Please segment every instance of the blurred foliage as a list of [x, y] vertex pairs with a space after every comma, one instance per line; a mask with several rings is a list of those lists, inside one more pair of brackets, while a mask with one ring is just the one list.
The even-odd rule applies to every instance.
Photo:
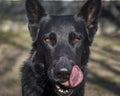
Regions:
[[[103, 35], [109, 34], [116, 35], [116, 36], [120, 35], [120, 27], [119, 29], [120, 23], [120, 1], [103, 1], [103, 5], [101, 14], [100, 25], [101, 31], [100, 29], [101, 34], [105, 34]], [[17, 2], [13, 1], [6, 1], [2, 0], [1, 2], [0, 0], [0, 20], [1, 22], [7, 19], [8, 19], [21, 22], [25, 22], [27, 21], [25, 13], [24, 2], [25, 4], [24, 0], [16, 1]], [[80, 8], [83, 4], [84, 3], [83, 1], [79, 2], [81, 1], [75, 1], [71, 2], [63, 1], [65, 2], [59, 1], [54, 2], [50, 1], [46, 1], [42, 2], [43, 0], [42, 1], [40, 0], [45, 8], [48, 12], [48, 13], [53, 15], [55, 14], [59, 15], [58, 14], [62, 15], [69, 14], [75, 14], [79, 12]]]

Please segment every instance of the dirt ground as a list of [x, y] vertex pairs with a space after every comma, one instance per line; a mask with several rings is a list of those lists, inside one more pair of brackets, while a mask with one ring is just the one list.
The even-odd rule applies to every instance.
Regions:
[[[108, 36], [96, 36], [95, 40], [92, 47], [91, 48], [91, 55], [90, 60], [88, 64], [88, 73], [86, 87], [85, 96], [120, 96], [120, 51], [120, 38], [116, 37]], [[31, 40], [28, 32], [26, 31], [18, 32], [20, 31], [10, 31], [4, 32], [0, 31], [0, 96], [21, 96], [20, 77], [21, 73], [20, 70], [23, 63], [29, 55], [29, 53], [31, 46]]]

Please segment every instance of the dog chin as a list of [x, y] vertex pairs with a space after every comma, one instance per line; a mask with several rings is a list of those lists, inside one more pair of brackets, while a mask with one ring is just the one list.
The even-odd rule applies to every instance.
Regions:
[[69, 96], [73, 93], [74, 89], [67, 87], [64, 86], [59, 83], [55, 84], [55, 92], [60, 96]]

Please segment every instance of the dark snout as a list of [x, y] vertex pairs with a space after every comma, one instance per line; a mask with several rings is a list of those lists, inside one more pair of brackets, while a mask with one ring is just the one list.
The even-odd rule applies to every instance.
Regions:
[[63, 56], [62, 58], [61, 56], [54, 66], [54, 74], [55, 78], [61, 81], [65, 81], [68, 80], [72, 70], [72, 65], [73, 65], [72, 61], [67, 58], [68, 57]]

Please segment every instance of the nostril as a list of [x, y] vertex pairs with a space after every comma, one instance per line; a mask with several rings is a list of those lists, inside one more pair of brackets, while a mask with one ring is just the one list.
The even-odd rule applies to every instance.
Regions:
[[56, 77], [59, 78], [64, 79], [68, 79], [70, 75], [70, 71], [66, 68], [59, 68], [61, 69], [54, 70], [55, 74]]

